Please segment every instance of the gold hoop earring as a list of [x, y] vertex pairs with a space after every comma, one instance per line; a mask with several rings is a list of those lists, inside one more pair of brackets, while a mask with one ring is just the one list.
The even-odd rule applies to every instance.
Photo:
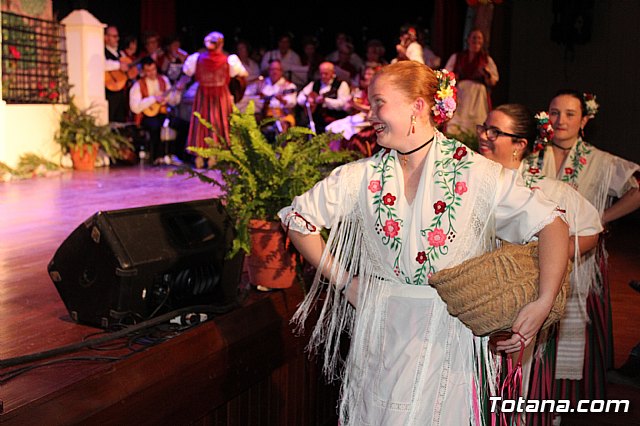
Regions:
[[408, 137], [410, 134], [414, 134], [415, 132], [416, 117], [415, 115], [411, 115], [411, 126], [409, 131], [407, 134]]

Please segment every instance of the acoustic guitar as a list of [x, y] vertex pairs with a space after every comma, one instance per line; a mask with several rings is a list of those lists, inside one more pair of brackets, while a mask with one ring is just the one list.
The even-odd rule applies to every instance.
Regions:
[[266, 117], [270, 104], [271, 100], [278, 95], [283, 95], [281, 96], [287, 95], [293, 93], [295, 93], [297, 90], [293, 88], [289, 89], [287, 89], [281, 92], [279, 92], [273, 95], [263, 97], [263, 103], [260, 115], [262, 118]]
[[141, 60], [141, 58], [134, 61], [130, 57], [124, 56], [119, 58], [120, 62], [128, 65], [128, 68], [126, 72], [119, 69], [105, 72], [105, 85], [108, 90], [115, 92], [119, 91], [125, 88], [128, 80], [133, 79], [138, 75], [138, 70], [137, 65]]
[[166, 107], [166, 98], [172, 93], [177, 92], [177, 86], [172, 86], [171, 88], [165, 91], [162, 95], [165, 99], [165, 100], [162, 104], [157, 102], [148, 107], [141, 112], [148, 117], [153, 117], [160, 113], [167, 113]]
[[319, 107], [322, 109], [324, 107], [316, 102], [316, 98], [321, 96], [325, 99], [330, 98], [337, 95], [337, 88], [332, 88], [328, 91], [321, 95], [317, 92], [313, 91], [309, 94], [307, 98], [310, 105], [311, 114], [315, 113], [317, 108]]

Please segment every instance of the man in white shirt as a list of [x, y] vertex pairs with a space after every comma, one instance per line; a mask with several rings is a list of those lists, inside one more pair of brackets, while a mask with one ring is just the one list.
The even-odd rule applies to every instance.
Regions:
[[[144, 76], [135, 83], [130, 90], [129, 99], [129, 107], [134, 114], [140, 114], [140, 124], [142, 128], [148, 131], [150, 136], [149, 145], [150, 157], [156, 165], [164, 156], [161, 146], [160, 132], [165, 120], [167, 117], [167, 106], [174, 106], [178, 104], [180, 100], [180, 92], [172, 89], [171, 83], [167, 77], [158, 74], [157, 66], [152, 58], [146, 57], [141, 61]], [[168, 148], [165, 154], [169, 154]], [[185, 148], [182, 146], [180, 152]]]
[[324, 133], [326, 125], [338, 119], [346, 117], [346, 109], [351, 98], [349, 84], [336, 78], [334, 64], [330, 62], [324, 62], [319, 65], [320, 78], [306, 85], [299, 93], [297, 97], [297, 103], [313, 116], [309, 126], [318, 133]]
[[273, 60], [269, 65], [269, 76], [265, 79], [250, 87], [250, 92], [246, 94], [250, 100], [254, 100], [256, 107], [256, 114], [259, 121], [265, 118], [270, 117], [276, 118], [274, 125], [267, 129], [263, 128], [263, 132], [269, 137], [275, 136], [275, 134], [284, 132], [290, 127], [295, 125], [295, 119], [293, 114], [293, 110], [296, 105], [296, 97], [297, 89], [295, 84], [285, 78], [283, 74], [282, 63], [278, 60]]

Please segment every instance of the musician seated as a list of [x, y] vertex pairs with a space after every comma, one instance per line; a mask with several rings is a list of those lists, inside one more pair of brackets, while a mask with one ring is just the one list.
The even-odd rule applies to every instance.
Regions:
[[342, 146], [348, 149], [356, 149], [362, 152], [366, 156], [370, 156], [373, 152], [375, 148], [375, 133], [371, 124], [368, 119], [369, 112], [371, 108], [368, 99], [368, 90], [371, 80], [377, 69], [377, 67], [366, 66], [360, 74], [357, 87], [352, 90], [351, 98], [346, 109], [350, 115], [342, 119], [336, 120], [326, 126], [326, 131], [343, 135]]
[[256, 103], [256, 118], [259, 122], [265, 118], [273, 117], [277, 120], [270, 126], [264, 126], [262, 129], [268, 138], [273, 138], [276, 134], [284, 132], [290, 127], [296, 125], [293, 110], [296, 104], [296, 95], [297, 89], [294, 83], [286, 79], [283, 75], [282, 63], [278, 60], [272, 60], [269, 65], [268, 72], [268, 77], [251, 86], [252, 93], [245, 94]]
[[320, 79], [311, 82], [304, 87], [297, 96], [297, 104], [306, 109], [311, 115], [314, 127], [317, 133], [324, 133], [326, 125], [338, 119], [343, 118], [348, 114], [345, 111], [351, 98], [349, 84], [341, 80], [336, 77], [334, 64], [330, 62], [323, 62], [319, 67]]
[[167, 116], [167, 106], [176, 106], [180, 101], [180, 92], [172, 88], [170, 81], [166, 76], [159, 75], [156, 64], [152, 58], [146, 57], [141, 62], [142, 64], [143, 76], [132, 86], [129, 97], [129, 104], [131, 111], [135, 114], [139, 114], [141, 127], [149, 132], [149, 153], [154, 165], [170, 152], [161, 149], [160, 131]]

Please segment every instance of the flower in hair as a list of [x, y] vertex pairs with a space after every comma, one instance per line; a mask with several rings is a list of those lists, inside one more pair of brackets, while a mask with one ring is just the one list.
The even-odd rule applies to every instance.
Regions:
[[551, 141], [554, 135], [554, 131], [549, 119], [547, 112], [541, 111], [535, 115], [536, 122], [537, 126], [537, 136], [534, 142], [533, 150], [532, 150], [534, 154], [545, 148]]
[[436, 125], [440, 125], [452, 118], [457, 106], [457, 92], [455, 74], [445, 69], [435, 71], [438, 83], [438, 89], [434, 97], [435, 102], [432, 109]]
[[596, 96], [593, 94], [588, 92], [584, 92], [586, 93], [583, 93], [583, 97], [586, 107], [587, 116], [590, 118], [594, 118], [598, 111], [599, 107], [599, 105], [596, 100]]

